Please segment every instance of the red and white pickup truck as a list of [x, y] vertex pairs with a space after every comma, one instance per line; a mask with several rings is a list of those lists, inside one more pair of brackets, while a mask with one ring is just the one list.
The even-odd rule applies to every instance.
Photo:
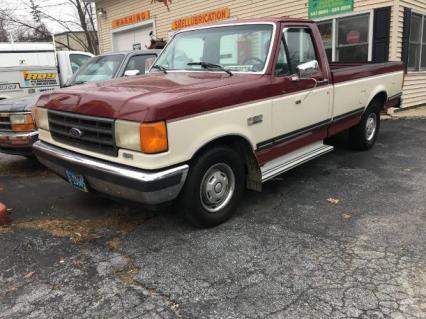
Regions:
[[227, 220], [235, 210], [246, 188], [260, 191], [262, 183], [286, 171], [332, 150], [332, 146], [324, 144], [324, 139], [348, 129], [350, 146], [360, 150], [366, 150], [373, 146], [379, 133], [381, 109], [399, 104], [403, 79], [403, 64], [399, 62], [354, 64], [328, 63], [317, 25], [313, 21], [285, 18], [245, 20], [181, 31], [174, 36], [147, 75], [103, 83], [90, 84], [46, 94], [40, 98], [35, 109], [40, 141], [34, 145], [34, 152], [41, 162], [81, 190], [92, 191], [147, 204], [158, 204], [180, 199], [185, 217], [194, 224], [201, 227], [214, 226]]

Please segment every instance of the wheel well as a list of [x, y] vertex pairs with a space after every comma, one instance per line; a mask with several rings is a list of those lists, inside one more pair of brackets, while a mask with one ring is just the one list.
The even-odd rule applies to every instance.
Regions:
[[254, 154], [250, 142], [242, 136], [234, 135], [229, 135], [227, 136], [223, 136], [211, 141], [199, 149], [194, 155], [192, 159], [193, 160], [206, 150], [219, 145], [225, 145], [235, 150], [242, 155], [243, 160], [246, 173], [246, 180], [247, 188], [254, 190], [261, 191], [261, 176], [260, 167]]
[[387, 100], [387, 93], [383, 91], [382, 91], [378, 93], [377, 93], [370, 102], [370, 104], [374, 101], [380, 101], [381, 110], [383, 110], [385, 106], [385, 104]]

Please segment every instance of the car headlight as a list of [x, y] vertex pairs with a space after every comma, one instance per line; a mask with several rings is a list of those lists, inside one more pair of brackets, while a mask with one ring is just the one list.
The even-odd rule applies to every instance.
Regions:
[[49, 130], [48, 114], [48, 110], [44, 108], [36, 107], [35, 106], [32, 110], [33, 117], [35, 120], [37, 127], [45, 130]]
[[115, 123], [115, 140], [118, 147], [142, 152], [148, 154], [154, 154], [168, 151], [168, 143], [166, 123], [163, 121], [151, 123], [141, 123], [129, 121], [117, 120]]
[[31, 113], [22, 113], [20, 114], [11, 114], [10, 117], [10, 121], [12, 130], [20, 132], [25, 131], [31, 131], [35, 130], [34, 122]]

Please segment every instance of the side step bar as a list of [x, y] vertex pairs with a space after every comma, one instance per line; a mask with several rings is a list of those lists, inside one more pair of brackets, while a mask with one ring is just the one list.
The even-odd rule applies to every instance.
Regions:
[[298, 166], [324, 154], [328, 153], [334, 149], [334, 147], [328, 145], [324, 145], [322, 141], [311, 144], [275, 159], [265, 164], [261, 169], [262, 178], [262, 182], [269, 180], [280, 174]]

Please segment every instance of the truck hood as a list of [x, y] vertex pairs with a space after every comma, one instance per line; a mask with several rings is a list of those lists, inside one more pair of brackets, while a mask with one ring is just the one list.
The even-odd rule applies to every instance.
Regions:
[[3, 112], [20, 112], [31, 111], [31, 108], [35, 106], [37, 101], [40, 96], [39, 94], [34, 94], [36, 95], [32, 95], [24, 97], [8, 99], [0, 101], [0, 113]]
[[137, 121], [145, 121], [168, 120], [210, 110], [216, 108], [241, 103], [245, 99], [249, 100], [253, 98], [254, 91], [259, 91], [260, 82], [265, 76], [257, 74], [236, 74], [232, 76], [219, 72], [203, 72], [170, 72], [166, 74], [156, 73], [141, 76], [85, 85], [63, 89], [49, 94], [43, 94], [36, 105], [57, 110], [95, 116]]

